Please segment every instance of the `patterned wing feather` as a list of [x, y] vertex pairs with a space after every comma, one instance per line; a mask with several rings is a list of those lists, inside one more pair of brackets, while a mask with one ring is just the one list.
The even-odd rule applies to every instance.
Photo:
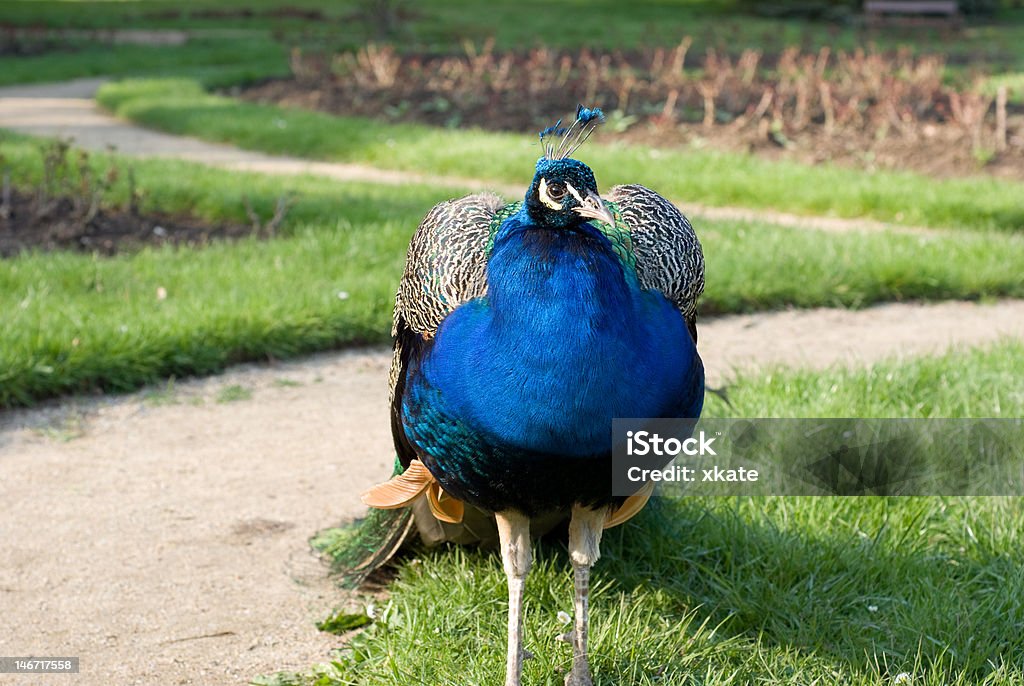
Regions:
[[612, 188], [603, 197], [616, 206], [629, 229], [632, 248], [636, 261], [637, 273], [642, 286], [660, 290], [683, 314], [691, 333], [696, 341], [696, 313], [697, 301], [704, 288], [704, 261], [701, 245], [689, 221], [673, 204], [657, 193], [641, 185], [620, 185]]
[[433, 337], [441, 321], [460, 304], [484, 294], [486, 289], [486, 255], [491, 226], [497, 213], [506, 202], [494, 194], [484, 193], [444, 202], [434, 207], [423, 220], [411, 240], [404, 272], [396, 297], [393, 332], [395, 340], [390, 382], [393, 433], [399, 457], [404, 466], [416, 455], [407, 443], [400, 423], [399, 406], [405, 374], [409, 360], [423, 342]]
[[412, 330], [429, 338], [433, 336], [442, 319], [463, 302], [483, 294], [485, 287], [486, 248], [492, 219], [505, 202], [494, 194], [476, 194], [438, 204], [426, 215], [411, 240], [404, 274], [399, 286], [396, 301], [395, 322], [401, 315]]

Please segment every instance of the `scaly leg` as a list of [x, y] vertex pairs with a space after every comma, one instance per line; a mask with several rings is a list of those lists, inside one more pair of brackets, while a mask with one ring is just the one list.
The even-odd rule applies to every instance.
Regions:
[[593, 686], [587, 656], [587, 645], [589, 614], [589, 579], [590, 569], [600, 556], [599, 546], [607, 512], [606, 507], [595, 510], [577, 505], [573, 507], [569, 530], [569, 551], [574, 573], [575, 605], [575, 628], [572, 634], [573, 654], [572, 668], [565, 680], [565, 686]]
[[504, 569], [508, 580], [509, 600], [507, 657], [505, 686], [520, 686], [524, 653], [522, 642], [522, 611], [525, 580], [531, 564], [530, 533], [529, 519], [523, 514], [512, 511], [495, 513], [499, 536]]

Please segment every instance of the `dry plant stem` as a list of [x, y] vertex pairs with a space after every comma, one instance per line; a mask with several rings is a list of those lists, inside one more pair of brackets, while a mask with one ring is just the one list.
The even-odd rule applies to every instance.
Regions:
[[835, 127], [835, 108], [831, 96], [831, 88], [827, 82], [819, 82], [819, 96], [821, 100], [824, 112], [825, 119], [824, 124], [826, 134], [831, 135]]
[[103, 193], [103, 188], [96, 188], [93, 193], [87, 210], [80, 220], [80, 224], [82, 228], [88, 225], [95, 218], [99, 211], [101, 204]]
[[674, 114], [677, 100], [679, 93], [677, 89], [672, 89], [669, 93], [662, 111], [662, 119], [664, 125], [670, 125], [674, 120]]
[[715, 120], [715, 101], [716, 89], [714, 85], [706, 82], [702, 82], [698, 84], [698, 89], [703, 99], [704, 110], [703, 125], [706, 128], [711, 128]]
[[685, 58], [692, 44], [692, 38], [687, 36], [682, 39], [677, 47], [673, 50], [672, 59], [672, 67], [671, 65], [672, 74], [681, 78], [685, 78]]
[[269, 238], [274, 236], [293, 204], [293, 197], [286, 194], [277, 197], [274, 211], [270, 219], [265, 222], [255, 210], [248, 195], [243, 197], [244, 208], [252, 228], [252, 235], [261, 238]]
[[738, 65], [742, 72], [741, 80], [744, 84], [749, 86], [754, 80], [757, 74], [757, 68], [762, 56], [761, 51], [751, 50], [747, 49], [741, 56]]
[[1007, 99], [1008, 95], [1006, 86], [1002, 85], [997, 89], [996, 108], [996, 150], [999, 152], [1005, 152], [1007, 148]]
[[252, 231], [254, 235], [259, 233], [262, 225], [262, 221], [258, 214], [255, 211], [248, 195], [244, 195], [243, 198], [244, 209], [252, 227]]
[[275, 209], [271, 218], [264, 228], [264, 232], [263, 237], [267, 238], [276, 235], [277, 231], [293, 204], [294, 200], [292, 196], [287, 194], [278, 196], [275, 205]]
[[806, 80], [802, 79], [796, 83], [796, 101], [795, 110], [793, 118], [793, 128], [798, 131], [805, 129], [809, 95]]
[[128, 210], [131, 215], [138, 216], [139, 212], [139, 202], [140, 198], [136, 182], [135, 174], [133, 169], [129, 167], [128, 174], [128, 191], [129, 201]]

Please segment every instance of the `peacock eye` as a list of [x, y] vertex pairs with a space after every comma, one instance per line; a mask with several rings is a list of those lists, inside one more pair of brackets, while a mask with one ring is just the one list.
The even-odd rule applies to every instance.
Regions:
[[567, 192], [566, 186], [564, 184], [555, 182], [548, 186], [548, 194], [550, 198], [556, 201], [559, 201], [565, 197]]

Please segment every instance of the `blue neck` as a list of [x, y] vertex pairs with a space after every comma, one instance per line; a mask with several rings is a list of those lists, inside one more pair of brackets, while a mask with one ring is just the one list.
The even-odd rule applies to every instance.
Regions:
[[611, 421], [613, 417], [679, 416], [696, 353], [681, 316], [660, 293], [641, 290], [635, 276], [614, 254], [609, 240], [588, 224], [561, 230], [536, 226], [524, 211], [508, 219], [499, 230], [487, 265], [488, 295], [457, 308], [442, 324], [423, 368], [426, 377], [442, 394], [451, 412], [473, 429], [494, 436], [498, 441], [534, 451], [565, 455], [591, 455], [608, 451]]
[[531, 339], [536, 342], [523, 352], [539, 352], [550, 361], [552, 349], [548, 346], [557, 345], [560, 355], [584, 354], [585, 343], [596, 331], [621, 330], [633, 313], [633, 295], [639, 288], [635, 273], [625, 268], [614, 254], [609, 239], [586, 222], [571, 228], [550, 229], [536, 227], [524, 210], [503, 224], [497, 235], [487, 269], [487, 298], [493, 314], [492, 333], [509, 341]]

